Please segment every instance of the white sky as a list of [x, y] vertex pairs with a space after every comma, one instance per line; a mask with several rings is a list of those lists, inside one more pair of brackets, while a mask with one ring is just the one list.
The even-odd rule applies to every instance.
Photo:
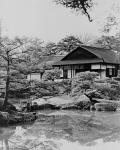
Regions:
[[113, 5], [115, 2], [120, 5], [120, 0], [94, 0], [100, 3], [95, 7], [91, 13], [91, 17], [92, 16], [94, 20], [91, 24], [86, 17], [80, 14], [78, 15], [69, 9], [67, 9], [61, 6], [56, 6], [53, 2], [53, 0], [0, 0], [0, 16], [2, 24], [2, 34], [5, 34], [11, 37], [20, 36], [31, 36], [38, 37], [42, 39], [46, 42], [51, 41], [56, 42], [61, 39], [63, 38], [67, 35], [85, 35], [87, 34], [98, 35], [100, 34], [100, 30], [102, 27], [105, 20], [105, 18], [112, 10], [113, 12]]

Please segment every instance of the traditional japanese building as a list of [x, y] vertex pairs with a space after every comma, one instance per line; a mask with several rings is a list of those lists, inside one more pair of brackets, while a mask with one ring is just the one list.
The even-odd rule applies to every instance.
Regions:
[[118, 71], [120, 62], [117, 60], [117, 56], [115, 52], [113, 50], [101, 48], [88, 46], [80, 45], [82, 46], [80, 46], [68, 54], [59, 61], [55, 62], [53, 65], [54, 68], [58, 68], [61, 69], [62, 75], [61, 73], [61, 78], [73, 78], [77, 73], [87, 71], [94, 71], [99, 73], [99, 77], [101, 78], [110, 77], [115, 77], [118, 75]]

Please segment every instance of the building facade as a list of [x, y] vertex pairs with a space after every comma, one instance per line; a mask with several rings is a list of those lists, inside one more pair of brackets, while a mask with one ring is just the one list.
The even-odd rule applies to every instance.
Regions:
[[77, 73], [87, 71], [91, 71], [98, 72], [99, 76], [99, 78], [104, 79], [102, 78], [109, 77], [116, 77], [118, 74], [119, 65], [119, 61], [117, 60], [116, 53], [113, 51], [109, 49], [106, 49], [95, 47], [81, 45], [81, 46], [77, 48], [68, 54], [59, 61], [55, 62], [53, 65], [54, 68], [58, 68], [60, 69], [62, 73], [61, 74], [61, 78], [65, 79], [69, 78], [73, 78]]

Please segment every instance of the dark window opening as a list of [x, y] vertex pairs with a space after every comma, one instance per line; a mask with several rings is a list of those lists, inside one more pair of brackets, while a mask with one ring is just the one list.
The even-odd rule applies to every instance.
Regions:
[[107, 68], [106, 71], [106, 77], [117, 77], [118, 72], [116, 68]]
[[68, 70], [63, 70], [63, 78], [66, 79], [68, 78]]

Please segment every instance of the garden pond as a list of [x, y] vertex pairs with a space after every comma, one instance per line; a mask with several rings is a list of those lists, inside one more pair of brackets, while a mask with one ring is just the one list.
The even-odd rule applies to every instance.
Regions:
[[61, 110], [63, 111], [45, 111], [39, 112], [40, 116], [42, 115], [40, 114], [47, 114], [48, 117], [44, 117], [40, 118], [33, 123], [29, 124], [20, 125], [7, 127], [1, 127], [0, 130], [0, 150], [65, 150], [69, 149], [70, 150], [81, 150], [79, 149], [86, 150], [94, 150], [98, 149], [101, 150], [109, 148], [110, 149], [119, 149], [120, 145], [120, 112], [98, 112], [92, 111], [94, 112], [84, 111], [65, 111]]

